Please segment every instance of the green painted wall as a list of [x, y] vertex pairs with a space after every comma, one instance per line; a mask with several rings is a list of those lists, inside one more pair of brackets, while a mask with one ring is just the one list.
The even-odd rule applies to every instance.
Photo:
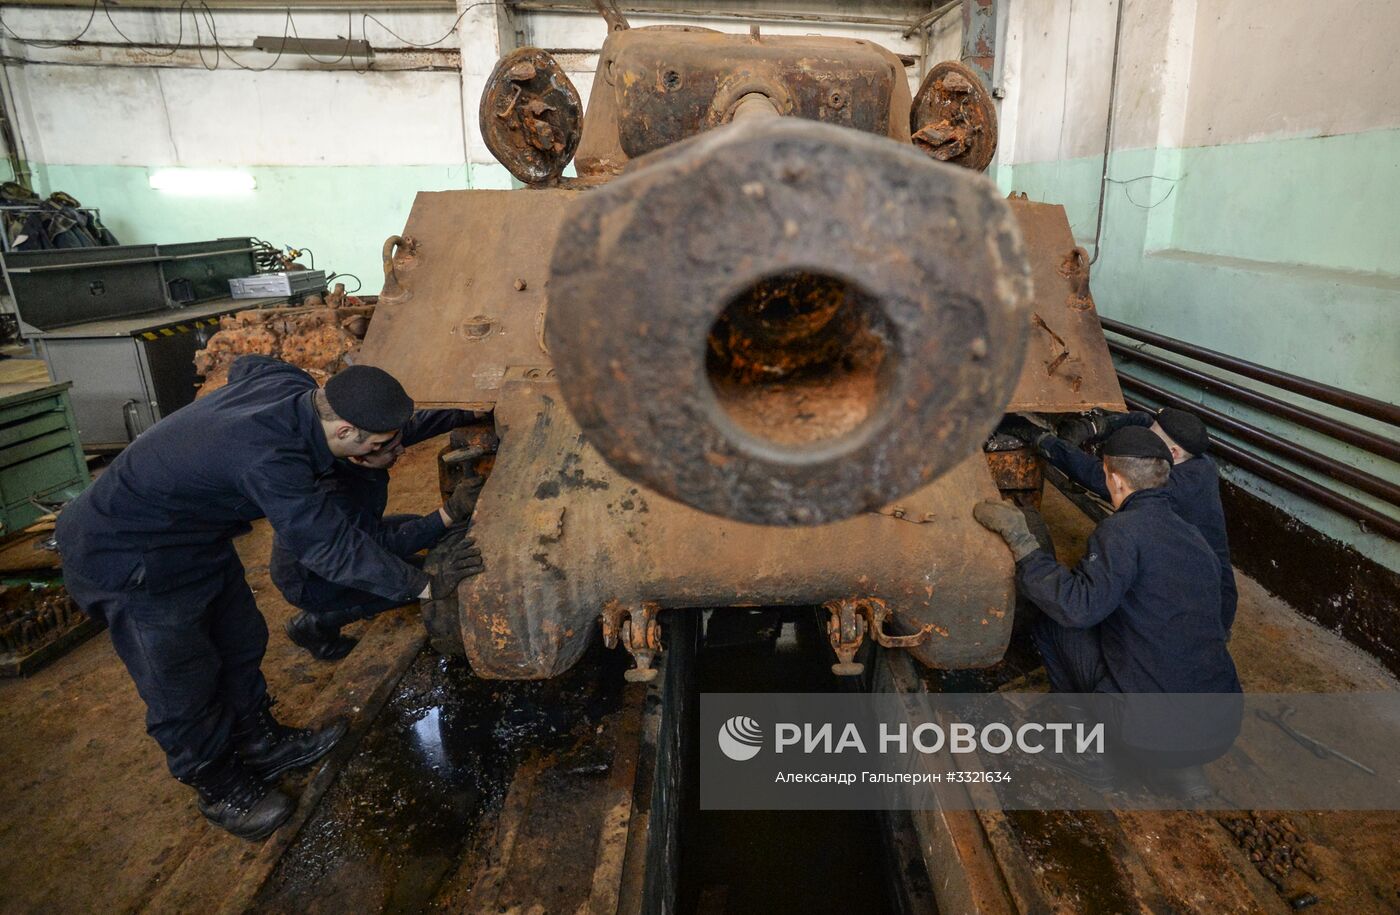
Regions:
[[511, 187], [510, 175], [498, 165], [450, 166], [261, 166], [244, 169], [255, 177], [256, 190], [238, 195], [192, 196], [153, 190], [148, 181], [152, 169], [131, 166], [35, 165], [37, 190], [44, 194], [63, 189], [86, 205], [101, 208], [103, 221], [123, 243], [164, 243], [249, 234], [273, 243], [308, 247], [314, 252], [316, 268], [360, 276], [365, 293], [377, 294], [382, 284], [381, 246], [384, 239], [402, 231], [416, 192], [481, 187]]
[[[1400, 198], [1400, 131], [1387, 130], [1327, 138], [1301, 138], [1204, 148], [1117, 150], [1110, 164], [1101, 253], [1091, 275], [1096, 302], [1105, 316], [1391, 402], [1400, 401], [1400, 236], [1392, 205]], [[1063, 203], [1076, 238], [1093, 252], [1101, 158], [1004, 165], [997, 181], [1036, 200]], [[1354, 522], [1310, 505], [1249, 476], [1231, 471], [1242, 484], [1282, 505], [1309, 524], [1400, 571], [1400, 546], [1359, 529]], [[1258, 413], [1188, 390], [1186, 395], [1387, 479], [1400, 479], [1400, 466]], [[1270, 390], [1275, 395], [1384, 434], [1394, 434], [1385, 426]], [[1137, 367], [1133, 372], [1165, 387], [1183, 388]], [[1348, 496], [1379, 506], [1366, 496], [1347, 490]]]
[[1183, 149], [1172, 247], [1186, 250], [1260, 260], [1400, 275], [1400, 223], [1394, 208], [1400, 204], [1400, 129], [1342, 135]]

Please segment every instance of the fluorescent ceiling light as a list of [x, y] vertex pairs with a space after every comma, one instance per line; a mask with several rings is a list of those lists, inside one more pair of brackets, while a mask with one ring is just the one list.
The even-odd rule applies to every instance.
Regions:
[[334, 59], [317, 61], [328, 64], [336, 63], [347, 57], [375, 58], [374, 51], [367, 40], [348, 40], [344, 38], [325, 39], [315, 38], [257, 36], [253, 43], [255, 49], [269, 53], [280, 54], [300, 54], [310, 56], [319, 54], [328, 56], [335, 55]]
[[249, 192], [255, 189], [256, 183], [253, 174], [231, 169], [204, 169], [170, 168], [153, 171], [149, 177], [149, 186], [154, 189], [179, 194], [232, 194]]

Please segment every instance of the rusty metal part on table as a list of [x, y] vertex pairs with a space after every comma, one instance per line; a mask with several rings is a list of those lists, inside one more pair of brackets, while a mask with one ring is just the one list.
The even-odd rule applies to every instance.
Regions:
[[195, 355], [195, 369], [204, 379], [197, 396], [209, 394], [226, 384], [228, 372], [234, 361], [242, 355], [253, 354], [274, 356], [306, 370], [321, 383], [352, 361], [364, 337], [376, 305], [343, 294], [343, 284], [337, 284], [338, 296], [333, 293], [324, 301], [317, 295], [302, 306], [266, 308], [239, 312], [221, 319], [220, 328]]

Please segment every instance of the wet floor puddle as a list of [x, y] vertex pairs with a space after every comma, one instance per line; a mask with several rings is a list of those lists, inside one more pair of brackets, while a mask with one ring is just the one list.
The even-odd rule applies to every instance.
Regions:
[[465, 661], [425, 652], [409, 669], [362, 743], [278, 865], [256, 901], [257, 911], [415, 912], [427, 906], [439, 885], [456, 867], [475, 829], [499, 809], [518, 765], [527, 753], [559, 749], [573, 743], [621, 704], [625, 654], [594, 649], [568, 675], [548, 681], [501, 681], [476, 678]]

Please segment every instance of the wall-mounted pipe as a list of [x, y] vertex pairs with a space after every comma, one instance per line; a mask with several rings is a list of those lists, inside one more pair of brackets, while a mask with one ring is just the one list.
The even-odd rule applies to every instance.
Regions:
[[1198, 361], [1296, 393], [1327, 404], [1400, 427], [1400, 406], [1311, 380], [1170, 337], [1105, 318], [1100, 318], [1104, 329]]
[[[1361, 524], [1364, 529], [1380, 534], [1392, 540], [1400, 541], [1400, 522], [1371, 508], [1337, 493], [1293, 472], [1227, 442], [1218, 439], [1212, 442], [1212, 453], [1235, 465], [1296, 495], [1332, 510]], [[1126, 401], [1130, 408], [1146, 410], [1151, 408], [1142, 402], [1127, 397]]]
[[1138, 362], [1204, 389], [1223, 394], [1235, 400], [1390, 460], [1400, 462], [1400, 441], [1357, 428], [1217, 377], [1179, 365], [1159, 356], [1145, 352], [1121, 342], [1110, 340], [1108, 346], [1111, 352], [1127, 359]]
[[[1101, 178], [1098, 196], [1094, 242], [1094, 253], [1090, 261], [1091, 266], [1096, 263], [1102, 251], [1105, 199], [1110, 164], [1118, 85], [1120, 51], [1122, 40], [1125, 0], [1119, 0], [1116, 11], [1114, 40], [1110, 73], [1108, 105], [1106, 113], [1104, 146], [1102, 158]], [[1073, 53], [1073, 49], [1067, 46], [1066, 55]], [[1069, 87], [1067, 82], [1063, 90], [1068, 95]], [[1073, 16], [1073, 6], [1071, 2], [1069, 15]]]
[[1147, 396], [1163, 406], [1173, 407], [1197, 414], [1209, 425], [1226, 432], [1250, 444], [1309, 468], [1400, 508], [1400, 485], [1364, 472], [1260, 429], [1207, 406], [1192, 402], [1174, 393], [1119, 371], [1118, 376], [1122, 388]]

